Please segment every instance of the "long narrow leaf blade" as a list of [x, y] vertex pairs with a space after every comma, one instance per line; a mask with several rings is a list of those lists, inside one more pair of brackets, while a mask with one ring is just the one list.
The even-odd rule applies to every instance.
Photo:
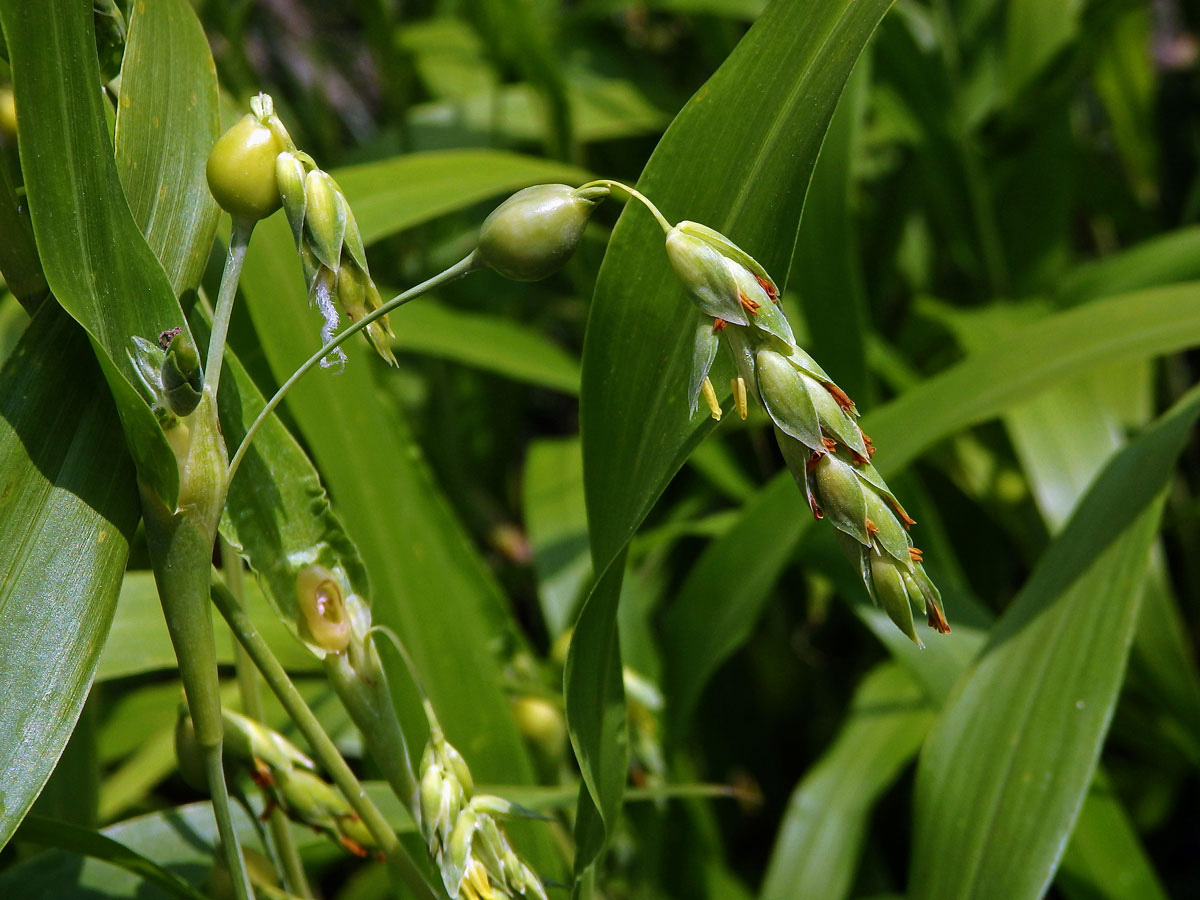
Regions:
[[792, 900], [801, 896], [834, 900], [848, 896], [875, 801], [915, 757], [934, 719], [920, 686], [894, 662], [871, 671], [857, 689], [849, 715], [833, 745], [809, 771], [793, 793], [776, 839], [760, 900]]
[[994, 631], [980, 659], [940, 717], [922, 755], [916, 790], [916, 819], [910, 896], [917, 899], [980, 896], [980, 891], [1017, 900], [1040, 897], [1053, 876], [1091, 780], [1121, 684], [1139, 607], [1139, 586], [1161, 514], [1164, 488], [1200, 411], [1200, 390], [1195, 390], [1119, 454], [1103, 471]]
[[91, 334], [142, 479], [172, 506], [178, 490], [177, 463], [150, 408], [135, 388], [139, 378], [130, 356], [133, 335], [152, 341], [167, 328], [188, 330], [171, 285], [132, 217], [116, 168], [106, 128], [89, 4], [25, 2], [6, 0], [0, 3], [0, 17], [10, 55], [17, 108], [30, 111], [20, 117], [19, 148], [34, 231], [46, 276], [57, 301]]
[[166, 273], [177, 296], [199, 284], [215, 236], [218, 208], [208, 188], [204, 165], [219, 133], [218, 96], [215, 66], [202, 28], [188, 0], [158, 0], [133, 6], [123, 64], [115, 136], [117, 166], [134, 218]]
[[54, 304], [45, 304], [0, 372], [0, 615], [6, 625], [0, 632], [0, 847], [7, 841], [48, 778], [71, 733], [87, 695], [113, 615], [138, 509], [132, 468], [112, 406], [82, 330]]

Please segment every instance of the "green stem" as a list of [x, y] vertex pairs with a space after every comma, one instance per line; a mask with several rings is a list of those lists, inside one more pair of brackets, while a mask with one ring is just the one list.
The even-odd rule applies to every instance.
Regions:
[[622, 190], [638, 200], [653, 214], [665, 233], [670, 233], [673, 227], [651, 200], [634, 188], [617, 181], [606, 179], [599, 179], [580, 186], [579, 191], [592, 186], [601, 185]]
[[225, 492], [226, 451], [217, 421], [214, 392], [206, 389], [199, 406], [178, 429], [179, 491], [176, 504], [170, 508], [153, 491], [141, 484], [142, 508], [148, 548], [163, 609], [205, 768], [219, 833], [235, 895], [240, 900], [254, 897], [232, 820], [222, 765], [223, 724], [211, 611], [208, 600], [212, 553]]
[[391, 311], [422, 295], [468, 274], [481, 266], [473, 252], [462, 260], [442, 272], [396, 296], [336, 335], [300, 366], [279, 388], [248, 428], [228, 467], [226, 482], [230, 484], [253, 438], [263, 423], [297, 381], [336, 348], [352, 336]]
[[[202, 747], [205, 772], [217, 824], [230, 874], [230, 878], [237, 900], [252, 900], [254, 894], [233, 824], [227, 784], [225, 780], [222, 745], [218, 743], [215, 747]], [[233, 864], [235, 858], [238, 865]]]
[[204, 372], [206, 387], [210, 388], [214, 399], [217, 395], [229, 324], [245, 255], [255, 223], [235, 217], [213, 321]]
[[361, 819], [398, 877], [404, 882], [419, 900], [437, 900], [438, 896], [424, 879], [415, 861], [411, 858], [382, 814], [366, 794], [364, 789], [287, 674], [236, 599], [223, 584], [215, 581], [212, 585], [212, 597], [214, 604], [267, 683], [310, 746], [315, 756]]
[[364, 741], [398, 799], [410, 807], [417, 792], [417, 783], [406, 740], [396, 715], [390, 691], [374, 644], [369, 639], [361, 644], [352, 644], [346, 653], [327, 655], [325, 661], [326, 674], [351, 718], [363, 734]]
[[[275, 805], [268, 820], [272, 846], [275, 852], [277, 866], [287, 892], [302, 898], [312, 898], [313, 896], [290, 826], [282, 809]], [[235, 671], [244, 714], [259, 722], [265, 721], [257, 674], [250, 656], [242, 645], [235, 641], [234, 646]], [[235, 549], [222, 536], [220, 543], [223, 576], [232, 594], [240, 606], [244, 598], [242, 562]]]

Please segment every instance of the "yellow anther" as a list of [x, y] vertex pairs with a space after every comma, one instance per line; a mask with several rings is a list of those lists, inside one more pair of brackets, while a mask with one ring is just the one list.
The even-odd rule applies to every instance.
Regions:
[[743, 377], [739, 376], [731, 380], [731, 384], [734, 400], [735, 408], [740, 418], [744, 420], [748, 417], [748, 400], [746, 384]]
[[479, 860], [475, 859], [470, 864], [460, 888], [460, 892], [485, 900], [494, 900], [495, 896], [491, 886], [486, 868]]
[[709, 378], [706, 377], [702, 384], [702, 394], [714, 420], [720, 421], [722, 414], [722, 410], [716, 394], [715, 389]]

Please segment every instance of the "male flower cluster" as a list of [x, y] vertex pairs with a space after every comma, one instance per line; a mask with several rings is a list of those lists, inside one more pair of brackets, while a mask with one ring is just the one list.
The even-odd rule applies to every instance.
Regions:
[[515, 854], [498, 818], [532, 815], [500, 797], [473, 793], [473, 780], [465, 760], [446, 739], [428, 708], [433, 733], [421, 760], [418, 793], [414, 807], [419, 828], [441, 873], [444, 885], [452, 900], [507, 900], [518, 895], [547, 900], [543, 885], [533, 869]]
[[667, 232], [666, 247], [670, 261], [704, 318], [696, 332], [689, 394], [693, 413], [702, 394], [714, 418], [721, 418], [721, 408], [709, 374], [722, 339], [731, 353], [737, 374], [732, 382], [735, 410], [745, 419], [751, 394], [757, 397], [771, 419], [782, 454], [816, 518], [827, 518], [841, 534], [857, 560], [864, 585], [902, 631], [920, 646], [914, 627], [912, 607], [917, 606], [933, 629], [944, 634], [950, 631], [942, 610], [940, 594], [924, 570], [921, 553], [907, 533], [912, 521], [870, 461], [876, 448], [857, 424], [858, 412], [852, 400], [808, 354], [797, 345], [779, 301], [779, 289], [762, 266], [725, 236], [699, 223], [683, 221]]

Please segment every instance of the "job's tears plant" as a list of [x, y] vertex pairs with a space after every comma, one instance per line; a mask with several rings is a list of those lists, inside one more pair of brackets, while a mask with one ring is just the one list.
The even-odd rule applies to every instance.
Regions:
[[[204, 781], [212, 796], [233, 896], [249, 899], [254, 892], [231, 820], [225, 772], [250, 779], [273, 809], [331, 836], [352, 852], [381, 854], [417, 895], [486, 900], [547, 896], [539, 876], [512, 848], [501, 821], [528, 813], [499, 797], [475, 793], [468, 765], [446, 737], [402, 643], [389, 632], [423, 698], [430, 735], [416, 770], [375, 643], [370, 605], [348, 568], [330, 547], [284, 548], [286, 559], [277, 561], [295, 586], [277, 612], [318, 660], [395, 794], [410, 808], [430, 855], [424, 862], [412, 859], [370, 801], [224, 584], [210, 587], [217, 607], [313, 748], [335, 785], [324, 781], [307, 755], [259, 722], [221, 709], [209, 605], [211, 558], [228, 489], [255, 435], [291, 387], [311, 368], [346, 362], [339, 345], [361, 330], [384, 361], [394, 364], [388, 313], [439, 286], [485, 267], [515, 281], [537, 281], [556, 273], [574, 253], [595, 207], [616, 188], [643, 202], [663, 228], [668, 259], [704, 318], [696, 333], [690, 400], [693, 413], [701, 395], [714, 418], [721, 418], [721, 403], [708, 377], [721, 341], [731, 353], [737, 373], [731, 385], [736, 412], [745, 419], [751, 394], [767, 409], [785, 460], [818, 518], [827, 518], [846, 537], [868, 590], [905, 634], [917, 642], [910, 604], [921, 608], [936, 631], [948, 631], [938, 595], [906, 530], [912, 521], [869, 461], [875, 449], [858, 426], [855, 404], [795, 341], [772, 278], [754, 259], [718, 232], [692, 221], [672, 226], [647, 197], [617, 182], [602, 180], [580, 186], [542, 184], [517, 192], [483, 221], [476, 248], [456, 265], [384, 303], [370, 274], [363, 242], [349, 202], [333, 178], [293, 142], [267, 95], [253, 99], [250, 112], [218, 139], [205, 171], [213, 197], [232, 218], [232, 233], [203, 366], [189, 334], [179, 327], [150, 339], [133, 335], [130, 354], [142, 391], [177, 461], [180, 489], [173, 505], [142, 483], [147, 542], [187, 699], [176, 737], [181, 766], [193, 782]], [[288, 220], [310, 298], [323, 320], [318, 348], [263, 406], [236, 448], [226, 448], [216, 409], [227, 334], [245, 254], [256, 223], [282, 208]], [[336, 333], [341, 313], [353, 323]]]
[[[618, 182], [603, 180], [581, 186], [538, 185], [516, 193], [485, 218], [475, 250], [451, 268], [385, 303], [378, 297], [352, 210], [336, 182], [295, 145], [265, 95], [257, 96], [248, 114], [217, 142], [207, 167], [212, 193], [234, 219], [234, 237], [217, 307], [214, 340], [222, 339], [252, 223], [282, 207], [286, 212], [313, 304], [323, 314], [322, 345], [279, 389], [248, 429], [225, 474], [228, 485], [259, 427], [294, 383], [314, 365], [345, 361], [339, 345], [364, 328], [374, 348], [391, 364], [389, 312], [442, 283], [486, 267], [516, 281], [537, 281], [556, 273], [575, 251], [596, 205], [616, 187], [641, 200], [665, 230], [667, 257], [705, 319], [696, 332], [690, 399], [693, 412], [701, 395], [718, 420], [722, 410], [708, 374], [723, 340], [738, 370], [731, 386], [736, 410], [745, 419], [751, 391], [767, 410], [786, 461], [817, 518], [827, 517], [847, 539], [867, 589], [905, 634], [918, 643], [910, 606], [917, 605], [937, 631], [949, 631], [936, 588], [924, 571], [922, 555], [906, 534], [912, 522], [869, 460], [875, 449], [857, 424], [854, 403], [797, 343], [779, 304], [779, 288], [757, 261], [716, 231], [693, 221], [671, 225], [648, 197]], [[398, 796], [410, 803], [450, 897], [545, 895], [532, 869], [515, 856], [496, 820], [507, 811], [497, 799], [473, 798], [465, 763], [444, 737], [430, 703], [425, 702], [432, 735], [416, 776], [373, 641], [370, 605], [352, 589], [345, 572], [312, 563], [295, 568], [297, 617], [291, 628], [324, 662], [325, 670]], [[165, 425], [213, 385], [203, 385], [185, 345], [169, 343], [163, 353], [146, 347], [148, 383], [157, 369]], [[291, 767], [270, 779], [278, 803], [301, 778]], [[334, 300], [354, 323], [335, 336], [338, 315]], [[221, 371], [215, 343], [210, 346], [210, 371]], [[181, 400], [168, 400], [168, 381]], [[303, 810], [294, 798], [283, 808]]]

